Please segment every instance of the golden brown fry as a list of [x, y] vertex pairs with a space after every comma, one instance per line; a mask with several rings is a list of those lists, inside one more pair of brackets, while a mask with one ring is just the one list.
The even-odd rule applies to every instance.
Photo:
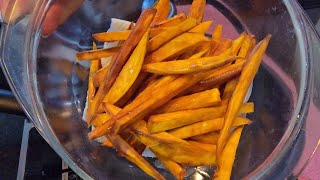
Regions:
[[233, 61], [238, 57], [235, 56], [209, 56], [211, 57], [206, 57], [194, 59], [179, 60], [173, 61], [164, 62], [152, 63], [144, 65], [142, 69], [146, 72], [162, 75], [183, 74], [194, 73], [202, 71], [206, 71], [214, 69], [220, 67]]
[[[247, 35], [243, 41], [243, 42], [241, 46], [240, 50], [237, 56], [244, 57], [246, 60], [249, 55], [251, 50], [252, 50], [251, 48], [252, 44], [251, 43], [252, 39], [250, 35]], [[238, 83], [239, 79], [237, 77], [226, 84], [223, 94], [222, 99], [230, 99], [235, 88]], [[238, 59], [234, 62], [237, 63], [245, 60], [243, 59]]]
[[[199, 122], [189, 125], [185, 126], [169, 131], [170, 134], [179, 138], [184, 139], [190, 138], [194, 136], [200, 135], [213, 131], [221, 130], [223, 127], [224, 122], [224, 118], [218, 118], [216, 119], [215, 119]], [[250, 120], [245, 118], [239, 117], [237, 117], [232, 125], [232, 127], [235, 127], [243, 125], [250, 124], [251, 122]]]
[[105, 97], [103, 102], [108, 102], [112, 104], [116, 103], [129, 89], [136, 79], [138, 75], [140, 72], [141, 67], [143, 63], [146, 52], [148, 39], [148, 33], [150, 32], [146, 32], [135, 49], [126, 63], [123, 67], [116, 80]]
[[154, 28], [150, 29], [150, 38], [152, 38], [160, 34], [161, 33], [172, 29], [176, 27], [174, 26], [170, 27], [164, 27]]
[[213, 39], [217, 40], [221, 39], [222, 35], [222, 25], [220, 24], [218, 24], [215, 28], [213, 32], [212, 37]]
[[218, 139], [219, 133], [215, 132], [210, 132], [205, 134], [192, 137], [191, 138], [191, 139], [196, 141], [198, 142], [210, 144], [216, 145]]
[[94, 119], [92, 123], [94, 127], [98, 127], [102, 125], [104, 123], [110, 119], [110, 115], [107, 113], [101, 113], [103, 114], [98, 114]]
[[244, 127], [240, 127], [234, 130], [234, 131], [226, 143], [226, 145], [222, 152], [221, 157], [221, 163], [214, 175], [214, 179], [221, 180], [228, 180], [230, 179], [234, 161], [235, 159], [236, 153], [240, 139], [243, 128]]
[[173, 18], [166, 19], [162, 21], [157, 22], [151, 27], [154, 28], [169, 27], [177, 25], [184, 21], [186, 18], [186, 17], [185, 13], [181, 13], [179, 14], [172, 17]]
[[187, 17], [191, 17], [197, 20], [197, 23], [200, 23], [202, 21], [204, 14], [205, 7], [206, 3], [206, 0], [193, 0], [190, 10], [189, 16]]
[[191, 140], [186, 141], [192, 146], [204, 149], [204, 150], [211, 151], [214, 149], [216, 149], [216, 146], [211, 144], [198, 142]]
[[135, 164], [140, 168], [146, 173], [155, 179], [161, 179], [165, 180], [165, 178], [150, 165], [147, 161], [126, 142], [118, 135], [114, 135], [116, 136], [109, 136], [110, 139], [115, 148], [119, 151], [130, 161]]
[[76, 56], [79, 61], [84, 60], [93, 60], [100, 59], [105, 57], [109, 57], [116, 54], [120, 49], [122, 47], [114, 47], [112, 48], [102, 49], [92, 50], [80, 52], [77, 53]]
[[198, 33], [205, 34], [207, 32], [210, 27], [212, 23], [212, 21], [207, 21], [203, 22], [193, 28], [188, 31], [194, 33]]
[[216, 160], [215, 153], [216, 149], [215, 146], [210, 146], [213, 147], [209, 149], [201, 145], [197, 144], [198, 145], [192, 144], [172, 144], [165, 143], [155, 146], [151, 147], [150, 149], [157, 154], [181, 164], [192, 166], [216, 165]]
[[148, 42], [148, 52], [152, 52], [154, 51], [164, 44], [176, 37], [187, 31], [193, 27], [196, 26], [196, 22], [195, 20], [191, 18], [187, 18], [187, 19], [178, 25], [173, 27], [166, 31], [162, 33], [161, 33], [153, 38]]
[[113, 145], [109, 139], [107, 139], [100, 145], [107, 147], [113, 147]]
[[96, 72], [93, 76], [93, 84], [95, 88], [99, 87], [107, 73], [110, 67], [110, 65], [108, 65], [102, 68], [97, 71]]
[[158, 0], [155, 5], [154, 8], [158, 9], [157, 10], [157, 12], [155, 16], [152, 24], [166, 19], [168, 16], [170, 9], [170, 0]]
[[[92, 75], [95, 74], [98, 70], [100, 66], [100, 60], [98, 59], [99, 60], [94, 60], [90, 62], [89, 79], [88, 86], [88, 90], [87, 97], [88, 105], [90, 105], [90, 102], [93, 97], [94, 97], [96, 89], [95, 89]], [[93, 43], [93, 50], [96, 50], [97, 48], [95, 43]]]
[[231, 50], [230, 55], [236, 55], [241, 47], [242, 43], [245, 38], [247, 34], [246, 32], [243, 32], [238, 38], [233, 41], [232, 42]]
[[131, 32], [131, 30], [124, 30], [126, 31], [109, 32], [97, 33], [92, 35], [94, 39], [100, 42], [109, 42], [118, 41], [127, 40], [127, 39], [129, 36]]
[[156, 110], [157, 113], [166, 113], [178, 111], [194, 109], [207, 107], [214, 106], [219, 104], [221, 100], [220, 97], [220, 93], [218, 89], [213, 89], [209, 90], [194, 94], [186, 96], [179, 97], [171, 100], [162, 107]]
[[163, 164], [172, 174], [175, 178], [179, 180], [183, 180], [183, 179], [185, 175], [185, 170], [182, 166], [175, 162], [167, 158], [165, 158], [156, 153], [153, 152], [156, 156]]
[[[238, 83], [234, 92], [229, 102], [228, 108], [225, 116], [225, 120], [224, 125], [220, 133], [217, 145], [217, 155], [221, 155], [222, 152], [227, 139], [231, 129], [233, 123], [239, 111], [241, 105], [245, 97], [249, 87], [254, 78], [254, 77], [257, 72], [259, 67], [262, 60], [263, 55], [267, 47], [271, 37], [271, 35], [268, 35], [263, 41], [258, 44], [252, 52], [245, 65], [240, 76], [239, 81], [241, 83]], [[218, 157], [219, 161], [218, 160], [220, 167], [221, 165], [220, 160]]]
[[208, 49], [204, 50], [192, 55], [192, 56], [188, 58], [190, 59], [195, 59], [203, 57], [208, 51]]
[[[215, 107], [205, 108], [204, 108], [189, 110], [178, 111], [169, 113], [152, 115], [148, 120], [148, 128], [151, 133], [154, 133], [173, 129], [187, 125], [202, 121], [224, 117], [227, 107], [227, 105], [223, 105]], [[250, 113], [254, 111], [254, 104], [252, 103], [242, 104], [239, 114], [248, 113]]]
[[222, 53], [228, 50], [232, 45], [232, 40], [228, 39], [220, 39], [218, 44], [219, 44], [217, 48], [213, 51], [212, 55], [215, 56], [221, 55], [224, 56]]
[[90, 124], [96, 115], [98, 107], [100, 106], [102, 101], [104, 97], [111, 87], [115, 81], [123, 66], [127, 61], [132, 52], [141, 39], [142, 37], [149, 28], [150, 25], [157, 10], [149, 8], [143, 11], [138, 20], [130, 35], [121, 47], [121, 48], [113, 60], [111, 61], [110, 68], [104, 79], [103, 83], [100, 86], [96, 95], [93, 99], [91, 105], [87, 111], [87, 119]]
[[196, 33], [184, 33], [179, 36], [173, 39], [152, 53], [148, 56], [147, 57], [145, 62], [148, 63], [159, 62], [167, 60], [176, 56], [178, 56], [191, 49], [198, 46], [200, 42], [201, 43], [209, 40], [204, 35]]

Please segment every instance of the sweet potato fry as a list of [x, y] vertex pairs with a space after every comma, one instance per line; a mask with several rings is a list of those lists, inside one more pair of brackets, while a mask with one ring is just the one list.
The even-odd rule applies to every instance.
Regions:
[[151, 147], [150, 149], [157, 154], [165, 158], [167, 158], [181, 164], [183, 164], [191, 166], [210, 165], [214, 165], [216, 164], [216, 160], [215, 153], [216, 149], [215, 146], [211, 146], [212, 148], [213, 149], [209, 149], [198, 144], [197, 145], [193, 144], [170, 144], [165, 143], [155, 146]]
[[[251, 43], [252, 40], [250, 35], [247, 35], [243, 41], [239, 52], [238, 55], [247, 59], [247, 58], [250, 53], [252, 44]], [[226, 84], [223, 94], [222, 99], [230, 99], [235, 88], [237, 84], [239, 79], [237, 77]], [[238, 59], [234, 62], [237, 63], [245, 60], [243, 59]]]
[[218, 44], [220, 45], [214, 50], [216, 51], [213, 51], [212, 55], [215, 56], [221, 55], [221, 54], [229, 49], [232, 45], [232, 40], [228, 39], [220, 39]]
[[221, 100], [220, 97], [220, 93], [218, 89], [212, 89], [210, 90], [209, 90], [194, 94], [186, 96], [179, 97], [171, 100], [161, 108], [157, 109], [156, 113], [166, 113], [178, 111], [194, 109], [207, 107], [214, 106], [219, 104]]
[[156, 74], [162, 75], [183, 74], [194, 73], [202, 71], [206, 71], [220, 67], [233, 61], [238, 57], [234, 56], [209, 56], [211, 57], [206, 57], [194, 59], [180, 60], [166, 62], [152, 63], [144, 65], [143, 66], [143, 71]]
[[241, 47], [242, 43], [245, 38], [247, 34], [246, 32], [242, 32], [244, 33], [240, 34], [240, 36], [232, 42], [231, 51], [230, 55], [236, 55]]
[[179, 24], [185, 20], [186, 18], [186, 17], [185, 13], [181, 13], [177, 15], [176, 15], [171, 18], [163, 20], [164, 21], [159, 21], [154, 24], [153, 24], [152, 28], [168, 27], [174, 26]]
[[184, 168], [182, 166], [175, 162], [167, 158], [165, 158], [156, 153], [153, 152], [156, 156], [163, 164], [172, 174], [177, 180], [183, 180], [184, 177], [186, 172]]
[[99, 87], [107, 73], [110, 67], [110, 65], [108, 65], [102, 68], [97, 71], [96, 72], [93, 76], [93, 83], [94, 87], [97, 87], [95, 88]]
[[210, 132], [205, 134], [192, 137], [191, 138], [191, 139], [196, 141], [198, 142], [210, 144], [216, 145], [218, 139], [219, 133], [215, 132]]
[[147, 57], [145, 61], [147, 63], [159, 62], [167, 60], [176, 56], [178, 56], [191, 49], [195, 47], [200, 43], [206, 41], [210, 41], [204, 35], [196, 33], [184, 33], [179, 36], [173, 39], [152, 53], [148, 56]]
[[[87, 105], [89, 105], [92, 98], [94, 97], [95, 93], [96, 90], [94, 86], [93, 77], [92, 78], [93, 74], [94, 74], [98, 71], [100, 64], [100, 60], [98, 59], [96, 60], [94, 60], [90, 62], [90, 68], [89, 75], [88, 88], [87, 99], [89, 104]], [[95, 43], [93, 43], [93, 50], [96, 50], [97, 48]]]
[[100, 59], [105, 57], [109, 57], [116, 54], [120, 49], [122, 47], [112, 47], [114, 48], [103, 49], [99, 49], [86, 51], [80, 52], [77, 53], [76, 56], [79, 61], [82, 60], [93, 60]]
[[215, 28], [212, 35], [212, 38], [217, 40], [221, 39], [222, 35], [222, 25], [220, 24], [218, 24]]
[[155, 16], [152, 24], [166, 19], [168, 16], [170, 9], [170, 0], [159, 0], [155, 3], [154, 8], [158, 9], [157, 10], [157, 12]]
[[195, 59], [203, 57], [208, 51], [208, 49], [204, 50], [192, 55], [192, 56], [188, 58], [190, 59]]
[[98, 114], [94, 119], [92, 123], [94, 125], [92, 126], [98, 127], [100, 126], [108, 120], [110, 119], [110, 115], [107, 113], [101, 113], [103, 114]]
[[161, 33], [153, 38], [148, 42], [148, 52], [152, 52], [154, 51], [164, 44], [176, 37], [187, 31], [193, 27], [196, 26], [196, 22], [195, 20], [191, 18], [187, 18], [187, 19], [178, 25], [173, 27], [166, 31], [162, 33]]
[[[224, 122], [224, 118], [218, 118], [216, 119], [215, 119], [199, 122], [189, 125], [185, 126], [169, 131], [170, 134], [182, 139], [185, 139], [190, 138], [194, 136], [200, 135], [213, 131], [221, 130], [223, 127]], [[232, 125], [232, 127], [235, 127], [248, 124], [252, 122], [248, 119], [240, 117], [237, 117]]]
[[130, 161], [135, 164], [140, 168], [146, 173], [155, 179], [161, 179], [165, 180], [165, 178], [150, 165], [147, 161], [126, 142], [118, 135], [114, 135], [116, 136], [109, 136], [110, 139], [115, 148], [119, 151]]
[[113, 147], [113, 145], [109, 139], [107, 139], [100, 145], [107, 147]]
[[207, 21], [203, 22], [193, 28], [188, 31], [194, 33], [198, 33], [205, 34], [207, 32], [210, 27], [212, 23], [212, 21]]
[[131, 30], [124, 30], [126, 31], [109, 32], [97, 33], [92, 35], [94, 39], [100, 42], [109, 42], [118, 41], [127, 40], [127, 39], [129, 36], [131, 32]]
[[228, 180], [230, 179], [234, 161], [235, 159], [236, 153], [240, 139], [243, 128], [244, 127], [240, 127], [234, 130], [234, 131], [226, 143], [226, 145], [222, 152], [221, 157], [221, 163], [217, 169], [217, 170], [214, 175], [214, 179], [221, 180]]
[[119, 75], [107, 94], [104, 99], [104, 102], [108, 102], [112, 104], [113, 104], [119, 100], [128, 90], [134, 82], [140, 72], [141, 67], [143, 63], [146, 52], [147, 45], [148, 39], [148, 33], [150, 32], [146, 32], [126, 63], [123, 67]]
[[[168, 130], [173, 129], [187, 125], [202, 121], [219, 118], [224, 116], [227, 108], [227, 105], [222, 105], [216, 107], [204, 108], [189, 110], [178, 111], [169, 113], [152, 115], [148, 120], [148, 128], [151, 134], [152, 133], [159, 132]], [[242, 104], [239, 114], [248, 113], [250, 113], [254, 111], [254, 104], [252, 103]]]
[[206, 3], [206, 0], [193, 0], [190, 10], [188, 17], [191, 17], [197, 20], [197, 23], [200, 23], [202, 21], [204, 14], [205, 7]]
[[[254, 77], [257, 72], [259, 67], [262, 60], [263, 55], [267, 47], [271, 37], [271, 35], [269, 35], [257, 45], [246, 62], [245, 66], [244, 66], [241, 74], [239, 80], [242, 83], [238, 83], [234, 92], [229, 102], [228, 108], [225, 117], [225, 121], [222, 129], [219, 136], [217, 146], [217, 155], [221, 155], [233, 123], [239, 111], [241, 105], [245, 97], [249, 87], [254, 78]], [[221, 162], [219, 158], [219, 165], [221, 165]]]
[[204, 149], [204, 150], [211, 151], [217, 148], [216, 147], [216, 146], [211, 144], [198, 142], [191, 140], [186, 141], [192, 146]]
[[150, 38], [152, 38], [160, 34], [161, 33], [172, 29], [176, 27], [174, 26], [170, 27], [162, 27], [154, 28], [150, 29], [150, 36], [149, 34]]
[[151, 23], [156, 12], [156, 10], [154, 9], [147, 9], [142, 12], [142, 13], [139, 18], [129, 37], [128, 38], [121, 47], [121, 48], [110, 65], [110, 69], [104, 78], [104, 80], [102, 84], [101, 84], [95, 97], [93, 98], [91, 106], [88, 108], [87, 113], [87, 119], [90, 124], [91, 122], [96, 115], [97, 109], [101, 104], [102, 101], [104, 97], [111, 87], [115, 81], [123, 66], [127, 61], [132, 52], [141, 39], [143, 35], [147, 32]]

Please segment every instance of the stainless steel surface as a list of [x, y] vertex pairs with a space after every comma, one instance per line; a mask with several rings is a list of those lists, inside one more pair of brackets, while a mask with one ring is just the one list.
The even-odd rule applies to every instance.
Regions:
[[[246, 177], [251, 179], [273, 177], [279, 173], [284, 177], [298, 175], [308, 161], [319, 139], [319, 114], [320, 81], [315, 77], [320, 77], [319, 66], [319, 40], [308, 20], [296, 2], [287, 0], [282, 1], [274, 0], [270, 1], [254, 0], [227, 0], [223, 1], [207, 1], [205, 19], [213, 19], [215, 25], [218, 21], [224, 24], [224, 28], [234, 36], [245, 30], [256, 35], [259, 40], [270, 32], [273, 37], [258, 75], [254, 82], [252, 99], [255, 103], [256, 112], [249, 116], [255, 122], [246, 128], [241, 140], [233, 173], [235, 179]], [[17, 24], [5, 26], [1, 34], [1, 61], [5, 72], [22, 105], [38, 129], [59, 155], [81, 176], [86, 179], [92, 178], [101, 179], [149, 179], [142, 171], [124, 159], [117, 156], [114, 150], [101, 147], [97, 142], [87, 140], [88, 129], [81, 119], [86, 95], [88, 69], [86, 63], [78, 63], [75, 59], [75, 53], [81, 50], [88, 49], [91, 42], [91, 33], [107, 29], [111, 16], [131, 20], [135, 20], [143, 8], [147, 7], [151, 1], [107, 0], [86, 1], [82, 7], [50, 37], [42, 37], [40, 32], [42, 13], [46, 10], [48, 1], [38, 0], [35, 5], [34, 14], [27, 16]], [[172, 12], [180, 12], [188, 9], [191, 1], [173, 1], [175, 7]], [[188, 179], [208, 178], [198, 169], [193, 170]], [[292, 167], [283, 165], [293, 148], [297, 149], [292, 162]], [[159, 169], [168, 179], [172, 178], [168, 171]], [[301, 140], [299, 148], [295, 146], [298, 136]], [[156, 159], [148, 158], [150, 162], [154, 163]]]

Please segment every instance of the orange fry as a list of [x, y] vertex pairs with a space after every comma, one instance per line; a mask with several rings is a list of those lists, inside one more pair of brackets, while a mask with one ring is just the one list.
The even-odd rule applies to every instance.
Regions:
[[[190, 138], [194, 136], [200, 135], [213, 131], [221, 130], [223, 127], [224, 122], [224, 118], [219, 118], [215, 119], [199, 122], [189, 125], [185, 126], [169, 131], [170, 134], [177, 137], [178, 138], [185, 139]], [[250, 120], [245, 118], [239, 117], [237, 117], [232, 125], [232, 127], [235, 127], [243, 125], [250, 124], [251, 122]]]
[[131, 30], [124, 30], [126, 31], [109, 32], [97, 33], [92, 35], [94, 39], [100, 42], [111, 42], [116, 41], [127, 40], [127, 39], [129, 36], [131, 32]]
[[179, 180], [183, 180], [184, 177], [186, 172], [185, 170], [182, 166], [175, 162], [167, 158], [165, 158], [156, 153], [154, 153], [156, 156], [163, 164], [172, 174], [175, 178]]
[[161, 33], [153, 38], [148, 42], [148, 52], [152, 52], [159, 48], [161, 46], [169, 41], [174, 38], [178, 36], [187, 31], [196, 25], [196, 21], [195, 20], [191, 18], [187, 18], [187, 19], [178, 25], [173, 27], [166, 31], [162, 33]]
[[126, 63], [132, 52], [141, 39], [143, 35], [147, 32], [155, 14], [157, 10], [149, 8], [143, 11], [128, 38], [121, 47], [119, 51], [112, 61], [111, 60], [110, 68], [104, 79], [103, 83], [100, 86], [96, 95], [93, 99], [91, 105], [87, 111], [87, 119], [90, 124], [96, 115], [98, 106], [99, 107], [103, 99], [106, 94], [112, 86], [125, 63]]
[[[148, 120], [148, 128], [151, 133], [159, 132], [168, 130], [173, 129], [187, 125], [202, 121], [219, 118], [224, 116], [227, 108], [227, 105], [223, 105], [215, 107], [205, 108], [204, 108], [189, 110], [178, 111], [169, 113], [152, 115]], [[250, 113], [254, 111], [254, 104], [252, 103], [242, 104], [239, 114]]]
[[211, 57], [206, 57], [194, 59], [179, 60], [173, 61], [163, 62], [153, 63], [147, 64], [143, 66], [143, 71], [145, 71], [151, 73], [162, 75], [183, 74], [194, 73], [202, 71], [205, 71], [217, 68], [229, 63], [233, 61], [238, 57], [235, 56], [209, 56]]
[[107, 113], [101, 113], [103, 114], [98, 114], [94, 119], [92, 123], [94, 125], [92, 126], [98, 127], [100, 126], [108, 120], [110, 119], [110, 115]]
[[204, 14], [205, 7], [206, 3], [206, 0], [193, 0], [190, 10], [189, 16], [187, 17], [191, 17], [197, 20], [197, 23], [200, 23], [202, 21]]
[[173, 18], [166, 19], [162, 21], [157, 22], [154, 24], [153, 24], [152, 28], [168, 27], [177, 25], [184, 21], [186, 18], [186, 17], [185, 13], [181, 13], [179, 14], [172, 17]]
[[[252, 52], [245, 65], [240, 76], [239, 81], [241, 83], [238, 83], [232, 96], [229, 102], [228, 108], [225, 117], [225, 121], [222, 129], [220, 133], [217, 145], [217, 155], [221, 155], [232, 126], [233, 125], [240, 108], [241, 105], [247, 93], [249, 87], [254, 78], [254, 77], [257, 72], [259, 67], [262, 60], [263, 55], [266, 49], [271, 38], [271, 35], [268, 35], [264, 40], [258, 44]], [[221, 165], [219, 157], [218, 158], [218, 164]]]
[[157, 10], [157, 12], [155, 16], [152, 24], [166, 19], [168, 16], [170, 9], [170, 0], [158, 0], [155, 4], [154, 8], [158, 9]]
[[114, 135], [116, 136], [109, 136], [110, 139], [115, 148], [119, 151], [130, 161], [135, 164], [140, 168], [146, 173], [155, 179], [161, 179], [165, 180], [165, 178], [158, 172], [137, 152], [125, 141], [118, 135]]
[[188, 31], [194, 33], [198, 33], [205, 34], [207, 32], [210, 27], [212, 23], [212, 21], [207, 21], [203, 22], [193, 28]]
[[234, 131], [226, 143], [226, 145], [222, 152], [221, 157], [221, 163], [214, 175], [214, 179], [221, 180], [228, 180], [230, 179], [234, 161], [235, 159], [236, 153], [240, 139], [243, 128], [244, 127], [240, 127], [234, 130]]
[[112, 104], [113, 104], [119, 100], [129, 89], [136, 79], [139, 73], [145, 57], [148, 39], [148, 33], [150, 32], [146, 32], [126, 63], [123, 67], [116, 80], [105, 97], [103, 102], [108, 102]]
[[232, 46], [232, 40], [228, 39], [220, 39], [218, 45], [218, 46], [212, 54], [213, 56], [222, 55], [222, 53], [226, 51], [227, 50]]
[[161, 33], [172, 29], [176, 27], [174, 26], [170, 27], [162, 27], [154, 28], [150, 29], [150, 38], [152, 38], [160, 34]]
[[209, 40], [204, 35], [195, 33], [184, 33], [179, 36], [173, 39], [146, 57], [146, 61], [144, 62], [148, 63], [159, 62], [167, 60], [176, 56], [178, 56], [191, 49], [195, 47], [201, 43]]
[[221, 39], [222, 35], [222, 25], [220, 24], [216, 26], [213, 32], [212, 37], [213, 39], [217, 40]]
[[99, 49], [86, 51], [80, 52], [77, 53], [76, 56], [79, 61], [84, 60], [93, 60], [100, 59], [105, 57], [109, 57], [116, 54], [120, 49], [122, 47], [112, 47], [114, 48], [103, 49]]
[[219, 134], [216, 132], [210, 132], [205, 134], [192, 137], [190, 138], [193, 140], [203, 143], [211, 144], [216, 145], [218, 138]]
[[196, 93], [191, 95], [179, 97], [171, 100], [162, 107], [156, 110], [157, 113], [166, 113], [178, 111], [194, 109], [207, 107], [214, 106], [219, 104], [221, 100], [220, 97], [220, 93], [218, 89], [213, 89], [205, 91], [198, 93]]
[[110, 67], [110, 65], [108, 65], [102, 68], [97, 71], [96, 72], [93, 76], [93, 83], [94, 87], [97, 87], [95, 88], [99, 87], [107, 73]]

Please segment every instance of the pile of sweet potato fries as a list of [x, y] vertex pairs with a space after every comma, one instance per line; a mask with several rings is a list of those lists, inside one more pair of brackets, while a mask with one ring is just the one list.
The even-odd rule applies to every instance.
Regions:
[[[170, 8], [170, 0], [159, 0], [154, 6], [143, 11], [136, 23], [131, 23], [128, 29], [124, 31], [93, 34], [94, 39], [100, 42], [118, 42], [118, 46], [105, 49], [97, 49], [94, 43], [93, 50], [77, 53], [78, 60], [91, 60], [88, 88], [88, 106], [85, 118], [89, 126], [93, 125], [95, 129], [89, 133], [89, 139], [95, 139], [103, 136], [107, 139], [102, 144], [117, 149], [119, 154], [138, 166], [146, 173], [156, 179], [165, 179], [140, 154], [148, 147], [154, 154], [177, 179], [183, 179], [185, 174], [185, 165], [192, 166], [217, 166], [213, 179], [229, 179], [231, 174], [236, 152], [243, 126], [251, 123], [251, 120], [238, 115], [254, 112], [254, 106], [253, 102], [245, 103], [244, 99], [258, 69], [271, 36], [269, 35], [257, 44], [254, 36], [245, 32], [235, 39], [229, 39], [222, 37], [222, 25], [216, 26], [210, 38], [205, 34], [213, 21], [202, 22], [206, 4], [206, 0], [194, 0], [188, 15], [182, 13], [167, 19]], [[101, 58], [111, 57], [107, 66], [101, 68]]]

